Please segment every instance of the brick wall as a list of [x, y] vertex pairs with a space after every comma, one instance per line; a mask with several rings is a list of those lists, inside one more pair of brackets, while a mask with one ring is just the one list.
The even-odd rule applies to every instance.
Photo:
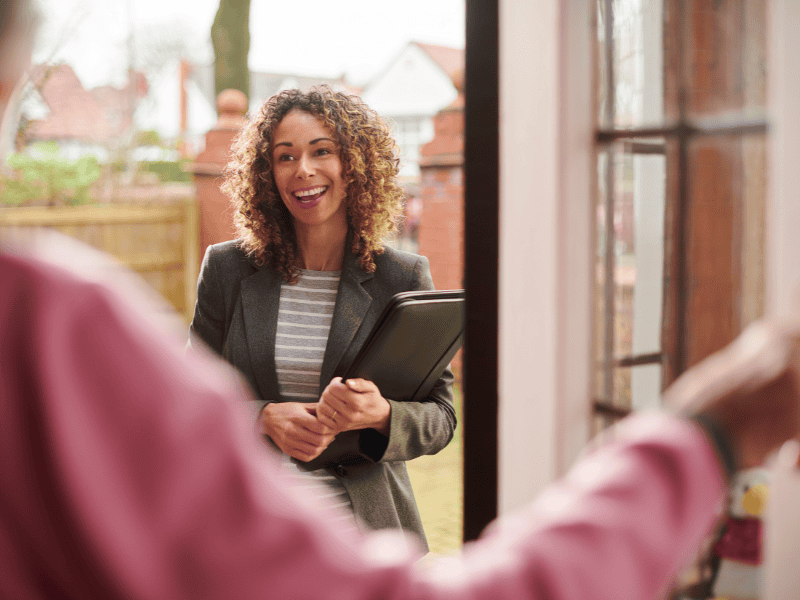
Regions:
[[[434, 283], [437, 289], [463, 289], [464, 253], [463, 137], [464, 122], [463, 115], [463, 95], [452, 104], [434, 117], [435, 134], [433, 140], [421, 148], [421, 188], [422, 210], [418, 235], [419, 253], [428, 258]], [[462, 356], [460, 350], [451, 363], [457, 383], [461, 383]]]
[[419, 253], [429, 258], [434, 283], [437, 289], [457, 289], [463, 287], [464, 224], [463, 217], [463, 99], [461, 95], [453, 104], [442, 111], [434, 119], [435, 134], [433, 139], [421, 148], [421, 195], [423, 207], [419, 228]]

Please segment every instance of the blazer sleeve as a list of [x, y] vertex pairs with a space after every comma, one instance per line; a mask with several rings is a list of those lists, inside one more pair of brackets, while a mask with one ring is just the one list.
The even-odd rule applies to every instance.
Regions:
[[193, 318], [190, 325], [189, 338], [186, 349], [196, 349], [199, 344], [204, 344], [215, 351], [218, 355], [222, 355], [226, 324], [225, 296], [223, 290], [217, 257], [214, 253], [214, 246], [209, 246], [205, 253], [197, 283], [197, 298]]
[[[391, 407], [390, 432], [386, 448], [380, 460], [384, 462], [409, 460], [424, 455], [435, 454], [444, 448], [452, 439], [457, 421], [453, 401], [452, 385], [454, 377], [449, 365], [427, 396], [419, 402], [406, 402], [387, 399]], [[409, 291], [430, 290], [434, 288], [427, 258], [420, 256], [414, 268]]]
[[[230, 268], [223, 251], [214, 246], [208, 246], [203, 260], [197, 284], [197, 298], [193, 318], [190, 325], [186, 352], [197, 353], [201, 348], [209, 348], [222, 357], [233, 310], [232, 291], [235, 279], [229, 275], [236, 270]], [[250, 388], [253, 402], [249, 403], [254, 415], [258, 415], [265, 405], [274, 401], [260, 398], [256, 392], [255, 382], [245, 374], [241, 373]]]

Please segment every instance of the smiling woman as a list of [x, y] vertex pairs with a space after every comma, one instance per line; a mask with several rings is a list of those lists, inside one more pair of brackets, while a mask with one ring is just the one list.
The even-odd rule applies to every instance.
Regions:
[[[386, 123], [359, 98], [321, 87], [306, 93], [291, 89], [271, 97], [245, 127], [234, 144], [223, 190], [231, 197], [239, 239], [208, 247], [198, 285], [197, 304], [190, 332], [190, 343], [204, 342], [245, 374], [258, 398], [257, 424], [270, 446], [280, 451], [287, 471], [301, 485], [341, 507], [335, 518], [369, 529], [400, 528], [425, 545], [425, 537], [404, 461], [438, 452], [451, 441], [457, 421], [452, 400], [452, 372], [447, 368], [428, 396], [418, 403], [385, 397], [373, 382], [361, 379], [341, 379], [392, 296], [401, 292], [434, 289], [427, 258], [386, 247], [383, 240], [395, 230], [403, 193], [397, 182], [399, 166], [397, 147]], [[316, 470], [304, 465], [321, 454], [339, 432], [358, 431], [359, 455], [345, 455]]]

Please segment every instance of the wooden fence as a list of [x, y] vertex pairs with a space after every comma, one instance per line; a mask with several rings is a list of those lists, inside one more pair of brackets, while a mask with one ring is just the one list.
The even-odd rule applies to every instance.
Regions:
[[93, 205], [74, 207], [44, 207], [0, 208], [0, 232], [12, 230], [22, 234], [26, 229], [51, 228], [108, 253], [135, 271], [188, 320], [194, 308], [199, 261], [198, 208], [196, 198], [181, 201], [148, 205]]

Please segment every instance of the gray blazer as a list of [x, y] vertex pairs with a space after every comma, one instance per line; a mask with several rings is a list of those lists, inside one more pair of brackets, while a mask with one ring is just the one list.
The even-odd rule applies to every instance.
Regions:
[[[197, 302], [190, 330], [189, 345], [201, 340], [239, 369], [251, 386], [262, 407], [266, 403], [280, 401], [274, 354], [281, 281], [279, 273], [269, 266], [258, 267], [243, 253], [236, 240], [210, 246], [205, 253], [198, 282]], [[389, 439], [375, 432], [380, 446], [369, 453], [380, 459], [356, 477], [343, 469], [330, 470], [347, 488], [357, 517], [372, 529], [397, 528], [416, 533], [427, 548], [426, 540], [404, 462], [425, 454], [435, 454], [450, 442], [456, 425], [451, 388], [453, 377], [449, 367], [422, 402], [404, 402], [388, 399], [391, 406]], [[359, 268], [355, 254], [346, 252], [328, 341], [323, 361], [319, 394], [333, 377], [342, 375], [356, 355], [390, 298], [398, 292], [434, 289], [427, 258], [387, 247], [384, 253], [375, 257], [376, 271], [370, 275]]]

